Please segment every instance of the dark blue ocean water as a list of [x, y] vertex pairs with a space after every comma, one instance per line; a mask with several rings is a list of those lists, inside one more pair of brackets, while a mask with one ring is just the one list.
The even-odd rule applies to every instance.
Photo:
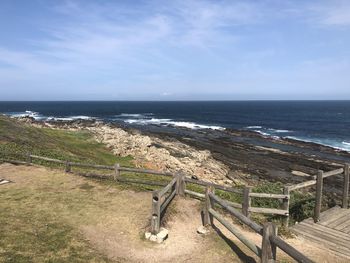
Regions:
[[180, 102], [128, 102], [0, 102], [0, 112], [13, 116], [26, 115], [32, 116], [39, 120], [52, 119], [81, 119], [95, 118], [107, 121], [128, 123], [135, 125], [164, 125], [178, 127], [185, 127], [193, 129], [210, 128], [215, 129], [234, 128], [252, 130], [268, 136], [289, 137], [301, 140], [314, 142], [350, 151], [350, 101], [236, 101]]

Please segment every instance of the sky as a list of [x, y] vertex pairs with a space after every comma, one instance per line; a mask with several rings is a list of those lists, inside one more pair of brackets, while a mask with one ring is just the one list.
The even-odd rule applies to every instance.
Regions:
[[0, 100], [225, 100], [312, 99], [350, 99], [350, 0], [260, 0], [196, 1], [192, 0], [154, 1], [102, 1], [4, 0], [0, 0]]

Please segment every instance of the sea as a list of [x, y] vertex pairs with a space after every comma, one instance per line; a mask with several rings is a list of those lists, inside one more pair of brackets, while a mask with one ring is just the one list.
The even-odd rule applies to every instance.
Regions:
[[160, 127], [164, 126], [178, 128], [223, 130], [229, 128], [254, 131], [268, 137], [281, 138], [288, 138], [325, 145], [341, 150], [350, 151], [350, 101], [71, 101], [10, 102], [0, 102], [0, 113], [14, 117], [29, 116], [41, 121], [52, 120], [86, 120], [93, 119], [116, 123], [121, 123], [133, 126], [140, 126], [151, 125]]

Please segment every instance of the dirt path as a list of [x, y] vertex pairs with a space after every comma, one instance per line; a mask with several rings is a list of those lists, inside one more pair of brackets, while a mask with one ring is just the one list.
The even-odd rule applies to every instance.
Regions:
[[[202, 236], [196, 233], [197, 227], [201, 224], [200, 213], [200, 201], [188, 198], [176, 198], [168, 209], [165, 226], [169, 231], [169, 237], [163, 244], [155, 244], [145, 240], [143, 236], [149, 224], [149, 214], [151, 203], [151, 194], [147, 192], [136, 192], [114, 184], [108, 184], [40, 167], [16, 166], [3, 163], [0, 167], [0, 177], [14, 182], [0, 186], [0, 197], [7, 202], [0, 202], [0, 213], [9, 211], [14, 218], [26, 215], [30, 217], [26, 222], [25, 231], [37, 233], [37, 228], [49, 220], [53, 222], [68, 225], [77, 231], [89, 245], [91, 249], [106, 256], [111, 260], [117, 262], [258, 262], [257, 258], [235, 238], [218, 224], [218, 233], [213, 230], [206, 236]], [[312, 244], [307, 244], [301, 239], [293, 239], [288, 241], [304, 252], [311, 256], [316, 262], [347, 262], [341, 259], [337, 259], [323, 250], [315, 248]], [[32, 246], [37, 240], [30, 239], [31, 244], [26, 244], [20, 252], [28, 256], [28, 246], [32, 249], [35, 257], [36, 250]], [[260, 245], [261, 237], [254, 233], [242, 229], [250, 238]], [[292, 261], [280, 251], [279, 258], [287, 262]], [[6, 248], [0, 248], [0, 251], [8, 252], [11, 248], [11, 244]], [[62, 252], [55, 252], [62, 257], [68, 253], [66, 249]], [[85, 262], [106, 262], [104, 261], [88, 260]], [[22, 242], [26, 242], [24, 238]]]

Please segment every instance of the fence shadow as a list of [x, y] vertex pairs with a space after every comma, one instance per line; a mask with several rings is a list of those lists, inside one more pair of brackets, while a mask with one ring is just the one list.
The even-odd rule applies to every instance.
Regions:
[[232, 240], [225, 236], [219, 228], [214, 224], [213, 223], [212, 227], [217, 234], [222, 238], [231, 249], [239, 258], [242, 262], [249, 263], [257, 263], [257, 261], [252, 257], [248, 255], [239, 248]]

